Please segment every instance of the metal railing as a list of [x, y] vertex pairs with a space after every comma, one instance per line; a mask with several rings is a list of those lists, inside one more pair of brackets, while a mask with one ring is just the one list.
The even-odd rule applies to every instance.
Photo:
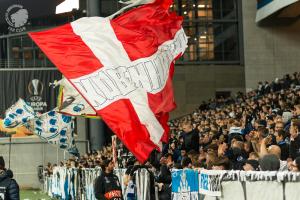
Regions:
[[53, 64], [47, 59], [40, 60], [40, 59], [34, 59], [29, 60], [23, 59], [0, 59], [0, 69], [20, 68], [55, 68]]

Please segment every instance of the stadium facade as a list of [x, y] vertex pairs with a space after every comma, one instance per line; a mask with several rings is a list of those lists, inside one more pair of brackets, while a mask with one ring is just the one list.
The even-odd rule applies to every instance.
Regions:
[[[184, 17], [184, 26], [186, 33], [189, 37], [189, 45], [184, 56], [178, 61], [175, 68], [174, 87], [177, 105], [177, 109], [172, 113], [172, 117], [181, 116], [194, 110], [204, 100], [218, 96], [224, 96], [233, 95], [239, 91], [243, 92], [255, 89], [258, 81], [272, 81], [277, 77], [281, 77], [285, 74], [299, 70], [300, 52], [300, 22], [297, 15], [292, 13], [298, 13], [296, 8], [288, 14], [280, 18], [280, 14], [275, 14], [261, 24], [255, 22], [257, 7], [256, 1], [226, 0], [175, 0], [172, 9]], [[109, 0], [78, 0], [78, 7], [56, 15], [56, 8], [65, 1], [60, 0], [52, 1], [39, 1], [29, 0], [19, 1], [5, 0], [0, 2], [0, 86], [1, 90], [0, 105], [1, 114], [20, 97], [31, 101], [32, 105], [36, 106], [36, 110], [42, 112], [55, 107], [57, 91], [53, 89], [47, 89], [50, 82], [59, 79], [61, 75], [43, 53], [27, 35], [27, 31], [32, 31], [45, 29], [73, 21], [84, 16], [107, 16], [113, 13], [122, 6], [115, 1]], [[23, 186], [38, 186], [37, 172], [35, 166], [44, 164], [48, 161], [56, 162], [63, 159], [64, 154], [50, 146], [43, 143], [38, 143], [36, 139], [28, 139], [24, 144], [23, 140], [13, 139], [13, 147], [11, 153], [11, 166], [15, 171], [16, 177]], [[105, 125], [93, 120], [78, 119], [77, 124], [77, 129], [80, 152], [85, 152], [88, 147], [87, 141], [101, 141], [91, 145], [94, 149], [105, 142], [99, 130], [105, 130]], [[8, 159], [9, 145], [1, 145], [0, 152]], [[35, 98], [30, 99], [31, 96], [40, 96], [39, 100]], [[9, 139], [3, 139], [2, 144], [7, 143]], [[26, 155], [26, 160], [20, 160], [20, 158]], [[28, 153], [35, 156], [28, 158]]]

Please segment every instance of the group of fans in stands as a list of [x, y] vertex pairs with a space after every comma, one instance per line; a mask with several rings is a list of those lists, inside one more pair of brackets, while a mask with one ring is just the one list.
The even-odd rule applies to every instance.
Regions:
[[170, 142], [164, 150], [164, 154], [175, 163], [181, 163], [187, 156], [191, 167], [222, 170], [254, 170], [271, 171], [282, 170], [300, 171], [300, 136], [298, 136], [300, 129], [300, 73], [295, 73], [291, 76], [287, 75], [281, 80], [277, 79], [271, 83], [265, 82], [264, 84], [260, 82], [257, 90], [248, 93], [244, 95], [240, 93], [234, 98], [223, 98], [212, 100], [207, 103], [203, 102], [197, 110], [191, 114], [182, 118], [171, 121], [170, 124], [172, 130]]
[[[170, 121], [169, 124], [171, 129], [169, 143], [165, 144], [161, 153], [154, 153], [146, 164], [142, 165], [132, 158], [122, 166], [127, 169], [125, 180], [127, 185], [134, 176], [134, 171], [142, 167], [150, 171], [157, 187], [158, 187], [160, 199], [171, 199], [171, 169], [176, 168], [202, 168], [213, 170], [278, 171], [291, 171], [300, 172], [300, 72], [296, 72], [292, 75], [286, 75], [281, 79], [277, 79], [272, 82], [259, 82], [257, 89], [246, 94], [238, 93], [235, 97], [214, 99], [202, 103], [197, 110], [186, 116]], [[79, 160], [70, 160], [66, 163], [60, 164], [70, 167], [88, 168], [98, 166], [102, 166], [103, 171], [111, 172], [111, 162], [112, 151], [111, 147], [107, 147], [100, 151], [82, 156]], [[96, 184], [101, 179], [101, 181], [106, 180], [102, 178], [97, 179]], [[48, 169], [51, 174], [51, 164]], [[111, 181], [115, 177], [110, 177]], [[100, 192], [95, 188], [96, 192]]]

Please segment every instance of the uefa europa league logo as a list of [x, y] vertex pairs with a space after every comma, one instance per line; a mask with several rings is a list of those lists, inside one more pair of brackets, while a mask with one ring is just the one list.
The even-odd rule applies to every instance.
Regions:
[[47, 107], [47, 102], [43, 101], [43, 95], [44, 86], [43, 82], [42, 82], [38, 79], [34, 79], [30, 81], [28, 85], [28, 90], [29, 94], [30, 94], [28, 98], [28, 102], [29, 102], [31, 107], [37, 112], [41, 112], [45, 110]]
[[43, 87], [44, 87], [41, 81], [37, 79], [33, 79], [29, 84], [28, 86], [28, 90], [30, 94], [35, 96], [39, 96], [41, 95], [43, 91]]

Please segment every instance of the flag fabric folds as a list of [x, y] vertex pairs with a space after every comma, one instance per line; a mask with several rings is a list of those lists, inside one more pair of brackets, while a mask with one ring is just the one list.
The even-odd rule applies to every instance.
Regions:
[[29, 121], [28, 125], [28, 129], [32, 131], [35, 135], [39, 136], [42, 140], [46, 141], [50, 144], [56, 145], [61, 149], [66, 150], [70, 153], [74, 155], [78, 156], [78, 151], [75, 144], [74, 135], [74, 122], [73, 117], [61, 114], [56, 112], [52, 110], [41, 115]]
[[73, 117], [64, 115], [56, 112], [52, 110], [46, 113], [40, 114], [35, 113], [32, 107], [26, 103], [21, 97], [19, 100], [6, 111], [4, 121], [3, 123], [5, 127], [10, 128], [17, 127], [23, 125], [34, 134], [43, 140], [55, 145], [62, 149], [67, 151], [72, 154], [78, 156], [78, 151], [75, 144], [74, 133], [74, 121]]
[[145, 161], [153, 150], [161, 148], [161, 142], [167, 142], [169, 129], [167, 125], [168, 113], [176, 107], [172, 87], [172, 80], [175, 60], [182, 55], [187, 45], [187, 38], [182, 28], [182, 18], [169, 10], [172, 0], [157, 0], [153, 3], [147, 4], [131, 10], [113, 19], [97, 17], [82, 18], [69, 24], [45, 31], [30, 33], [31, 37], [36, 43], [84, 98], [137, 158], [141, 162]]
[[36, 114], [32, 107], [28, 104], [21, 98], [19, 100], [8, 109], [7, 109], [5, 113], [5, 117], [3, 121], [3, 125], [7, 128], [13, 128], [19, 126], [20, 124], [24, 124], [33, 119], [36, 117]]
[[56, 111], [60, 113], [72, 116], [80, 116], [90, 118], [99, 118], [94, 110], [79, 93], [69, 82], [67, 79], [63, 78], [62, 79], [54, 83], [54, 87], [55, 87], [59, 85], [60, 87], [57, 103], [57, 106]]

